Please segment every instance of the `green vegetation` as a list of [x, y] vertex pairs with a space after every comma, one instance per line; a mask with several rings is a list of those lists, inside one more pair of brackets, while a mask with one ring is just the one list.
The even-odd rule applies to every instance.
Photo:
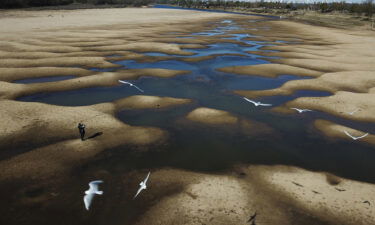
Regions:
[[294, 3], [284, 3], [280, 1], [276, 2], [267, 2], [262, 0], [251, 2], [247, 1], [213, 0], [0, 0], [0, 8], [15, 8], [26, 7], [49, 6], [67, 5], [75, 3], [84, 4], [92, 4], [97, 5], [108, 4], [128, 6], [140, 6], [147, 5], [152, 3], [178, 5], [183, 7], [192, 8], [217, 9], [229, 10], [233, 11], [238, 10], [248, 10], [253, 12], [264, 13], [281, 14], [288, 13], [299, 10], [317, 11], [323, 13], [328, 13], [334, 11], [344, 13], [348, 13], [360, 15], [364, 15], [371, 18], [375, 11], [374, 0], [365, 0], [361, 3], [346, 3], [345, 1], [329, 3], [321, 2], [315, 2], [310, 4]]

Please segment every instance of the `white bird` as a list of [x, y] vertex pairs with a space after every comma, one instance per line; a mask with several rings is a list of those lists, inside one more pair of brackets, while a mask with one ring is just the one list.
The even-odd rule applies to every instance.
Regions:
[[313, 110], [308, 109], [304, 109], [294, 108], [290, 108], [293, 109], [299, 112], [300, 113], [311, 111]]
[[139, 183], [140, 187], [137, 192], [133, 199], [135, 199], [141, 191], [146, 189], [147, 188], [146, 184], [150, 174], [150, 171], [147, 176], [144, 181], [143, 180], [140, 184]]
[[99, 184], [104, 182], [101, 180], [97, 180], [89, 183], [89, 188], [88, 190], [83, 193], [85, 193], [84, 200], [85, 207], [88, 211], [91, 204], [93, 198], [95, 194], [100, 195], [104, 194], [103, 193], [103, 191], [99, 191], [98, 187], [98, 183]]
[[243, 97], [243, 99], [255, 105], [256, 106], [272, 106], [272, 104], [265, 104], [260, 102], [256, 102], [249, 99], [245, 97]]
[[127, 84], [131, 86], [131, 87], [135, 87], [137, 89], [141, 92], [145, 92], [144, 91], [135, 85], [129, 82], [121, 80], [118, 80], [120, 83]]
[[357, 137], [353, 136], [346, 131], [344, 131], [345, 134], [350, 137], [354, 140], [360, 139], [365, 137], [370, 133], [363, 134], [365, 135], [359, 136]]
[[348, 112], [349, 115], [352, 115], [356, 112], [360, 110], [358, 109], [355, 110], [351, 112]]

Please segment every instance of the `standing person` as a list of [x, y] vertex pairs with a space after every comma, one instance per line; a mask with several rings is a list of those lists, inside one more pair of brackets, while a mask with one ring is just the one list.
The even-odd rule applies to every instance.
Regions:
[[81, 140], [84, 141], [85, 131], [85, 125], [83, 123], [79, 123], [78, 126], [79, 131], [81, 136]]

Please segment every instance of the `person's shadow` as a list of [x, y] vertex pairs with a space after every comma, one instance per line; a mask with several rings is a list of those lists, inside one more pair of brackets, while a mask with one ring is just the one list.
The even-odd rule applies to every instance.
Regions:
[[85, 140], [94, 138], [102, 135], [104, 133], [102, 132], [98, 132], [86, 138], [85, 139]]

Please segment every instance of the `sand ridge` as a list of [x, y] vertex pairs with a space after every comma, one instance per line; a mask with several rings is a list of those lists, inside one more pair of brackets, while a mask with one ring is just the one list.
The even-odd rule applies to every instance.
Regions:
[[[265, 96], [286, 95], [291, 95], [298, 91], [303, 90], [323, 91], [333, 93], [327, 97], [303, 97], [292, 100], [279, 107], [273, 108], [274, 112], [292, 113], [291, 107], [306, 108], [323, 112], [350, 120], [374, 122], [375, 104], [373, 100], [375, 69], [373, 62], [375, 58], [375, 54], [372, 48], [375, 44], [375, 39], [371, 31], [362, 30], [356, 31], [315, 26], [286, 21], [270, 21], [266, 23], [272, 30], [272, 35], [266, 30], [254, 30], [255, 37], [251, 37], [247, 39], [265, 41], [286, 41], [286, 43], [262, 47], [267, 52], [253, 51], [249, 53], [267, 56], [284, 57], [280, 59], [271, 59], [275, 64], [220, 68], [220, 71], [256, 76], [257, 75], [274, 77], [280, 74], [313, 76], [313, 79], [300, 79], [288, 81], [278, 88], [266, 90], [235, 90], [234, 93], [251, 98], [257, 98]], [[316, 71], [313, 75], [305, 72], [306, 71]], [[348, 113], [357, 110], [352, 116]]]
[[[86, 76], [65, 80], [52, 82], [23, 84], [3, 82], [0, 81], [0, 86], [3, 90], [0, 94], [2, 99], [15, 99], [22, 96], [45, 92], [43, 93], [49, 92], [64, 91], [92, 87], [109, 86], [120, 85], [119, 80], [133, 80], [143, 76], [149, 76], [165, 78], [169, 78], [187, 73], [188, 71], [154, 68], [152, 69], [139, 69], [119, 70], [115, 72], [104, 72], [90, 73]], [[35, 71], [28, 74], [38, 76], [41, 74], [37, 74]], [[45, 70], [46, 74], [50, 74], [50, 69]], [[56, 73], [55, 68], [52, 68], [52, 73]], [[77, 70], [83, 74], [87, 71]], [[56, 70], [60, 72], [60, 69]]]
[[[168, 133], [158, 128], [129, 126], [114, 117], [115, 113], [121, 110], [130, 109], [165, 108], [190, 103], [189, 99], [178, 99], [174, 98], [138, 95], [118, 100], [112, 103], [104, 103], [90, 106], [74, 107], [53, 106], [41, 103], [31, 103], [6, 100], [0, 101], [3, 126], [0, 133], [1, 147], [8, 150], [19, 147], [28, 148], [32, 150], [1, 162], [2, 174], [1, 179], [30, 176], [35, 171], [34, 177], [39, 178], [64, 171], [77, 163], [82, 163], [83, 159], [93, 156], [103, 150], [126, 145], [149, 145], [165, 141]], [[77, 122], [84, 122], [87, 127], [88, 137], [99, 132], [104, 133], [96, 138], [82, 141], [78, 138]], [[43, 113], [43, 118], [38, 116]], [[43, 147], [36, 147], [47, 144]]]
[[277, 138], [276, 132], [271, 127], [264, 123], [241, 117], [227, 111], [210, 108], [204, 107], [199, 107], [188, 113], [185, 118], [190, 122], [194, 122], [193, 125], [195, 124], [209, 128], [213, 128], [230, 132], [238, 132], [250, 136], [254, 136], [263, 137], [272, 134], [274, 138]]

